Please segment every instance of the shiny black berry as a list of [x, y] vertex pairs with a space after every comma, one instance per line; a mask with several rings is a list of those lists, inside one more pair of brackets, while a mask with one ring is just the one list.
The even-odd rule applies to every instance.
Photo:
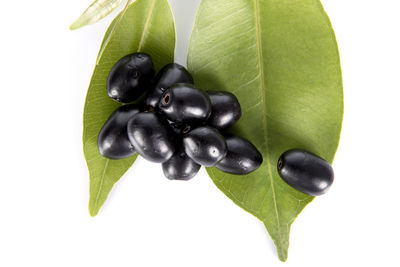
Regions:
[[142, 53], [134, 53], [121, 58], [113, 67], [109, 73], [107, 81], [107, 91], [109, 96], [117, 102], [128, 103], [132, 102], [139, 98], [150, 86], [151, 79], [155, 76], [155, 72], [151, 57], [149, 55]]
[[183, 141], [186, 154], [197, 163], [201, 165], [208, 167], [213, 166], [217, 163], [224, 158], [227, 152], [227, 146], [224, 137], [215, 129], [209, 126], [205, 126], [194, 129], [184, 136]]
[[291, 186], [304, 193], [315, 196], [321, 195], [327, 192], [334, 180], [334, 173], [330, 164], [323, 159], [309, 152], [303, 150], [295, 149], [293, 150], [289, 150], [282, 154], [278, 161], [278, 172], [282, 179]]
[[128, 105], [122, 106], [115, 110], [110, 116], [102, 128], [98, 136], [97, 142], [99, 151], [101, 155], [107, 158], [114, 159], [120, 159], [128, 157], [134, 154], [135, 150], [133, 146], [130, 142], [128, 138], [127, 131], [127, 124], [130, 119], [136, 114], [140, 112], [139, 108], [135, 105]]
[[162, 94], [167, 89], [173, 85], [179, 83], [186, 83], [193, 84], [193, 79], [189, 72], [182, 66], [178, 64], [174, 63], [170, 63], [163, 67], [156, 76], [154, 80], [154, 84], [152, 90], [148, 94], [146, 98], [146, 105], [151, 106], [155, 109], [157, 107]]
[[201, 166], [195, 162], [189, 157], [186, 154], [183, 148], [179, 149], [170, 159], [162, 164], [164, 174], [168, 179], [173, 180], [189, 180], [195, 176], [198, 172]]
[[190, 84], [175, 84], [164, 92], [160, 100], [159, 105], [160, 110], [169, 120], [180, 123], [181, 122], [197, 122], [206, 121], [209, 117], [211, 113], [211, 103], [208, 95], [201, 90], [196, 88]]
[[248, 141], [240, 137], [231, 135], [226, 137], [227, 149], [227, 155], [220, 161], [216, 165], [217, 168], [225, 172], [235, 174], [247, 174], [252, 172], [259, 168], [263, 160], [262, 156], [255, 146]]
[[172, 132], [168, 128], [169, 126], [156, 114], [152, 112], [147, 112], [145, 113], [138, 113], [129, 120], [127, 130], [129, 139], [139, 154], [149, 161], [161, 163], [166, 161], [171, 158], [175, 151], [174, 137]]
[[208, 93], [212, 106], [212, 112], [208, 122], [209, 125], [218, 129], [223, 129], [233, 125], [239, 120], [242, 114], [240, 105], [235, 95], [228, 92], [224, 92], [210, 91]]

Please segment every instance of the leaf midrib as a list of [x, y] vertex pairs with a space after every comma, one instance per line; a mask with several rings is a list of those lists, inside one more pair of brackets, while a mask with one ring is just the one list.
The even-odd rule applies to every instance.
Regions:
[[150, 23], [151, 18], [154, 10], [155, 4], [155, 0], [152, 0], [152, 2], [144, 25], [140, 41], [138, 47], [138, 52], [140, 52], [142, 48], [144, 39], [147, 34], [147, 33]]
[[94, 210], [97, 210], [99, 198], [100, 198], [100, 192], [102, 191], [103, 183], [104, 185], [104, 180], [107, 168], [110, 160], [108, 159], [106, 159], [106, 160], [100, 181], [99, 190], [97, 192], [94, 204]]
[[[265, 76], [265, 72], [263, 62], [262, 40], [261, 31], [260, 13], [259, 0], [254, 0], [255, 23], [256, 25], [256, 37], [258, 53], [258, 60], [260, 80], [260, 89], [263, 103], [262, 107], [263, 111], [263, 114], [267, 114], [266, 105], [266, 97]], [[270, 182], [273, 202], [278, 231], [279, 239], [280, 246], [279, 247], [283, 256], [283, 249], [280, 223], [275, 191], [275, 187], [273, 181], [269, 151], [268, 132], [267, 116], [263, 116], [263, 126], [265, 141], [265, 155], [266, 159], [264, 159], [268, 172], [270, 178]]]

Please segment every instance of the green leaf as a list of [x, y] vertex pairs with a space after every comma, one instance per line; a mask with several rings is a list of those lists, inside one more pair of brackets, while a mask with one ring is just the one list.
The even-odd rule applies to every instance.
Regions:
[[123, 0], [95, 0], [81, 15], [79, 18], [70, 25], [70, 30], [74, 30], [90, 24], [92, 24], [100, 20], [106, 16], [110, 13], [121, 4]]
[[87, 94], [84, 112], [84, 129], [83, 136], [84, 152], [90, 175], [90, 192], [89, 211], [92, 216], [96, 216], [113, 186], [135, 161], [137, 155], [121, 160], [111, 160], [103, 158], [99, 153], [97, 147], [97, 136], [102, 126], [109, 116], [119, 105], [108, 97], [106, 91], [106, 82], [108, 73], [114, 64], [123, 56], [138, 51], [150, 54], [157, 69], [168, 63], [173, 61], [175, 45], [175, 30], [173, 18], [170, 7], [167, 0], [137, 0], [118, 16], [110, 26], [104, 38], [109, 41], [103, 43]]
[[230, 91], [237, 96], [242, 107], [243, 115], [240, 121], [231, 131], [252, 141], [263, 154], [264, 162], [256, 172], [244, 176], [230, 175], [213, 168], [207, 170], [217, 187], [238, 205], [258, 218], [264, 223], [276, 246], [279, 257], [283, 262], [287, 259], [290, 227], [297, 216], [313, 198], [290, 187], [278, 176], [276, 164], [281, 153], [292, 148], [301, 148], [313, 152], [331, 162], [337, 149], [341, 130], [343, 107], [342, 79], [338, 51], [333, 30], [319, 0], [201, 0], [191, 39], [188, 58], [188, 65], [197, 85], [204, 89]]

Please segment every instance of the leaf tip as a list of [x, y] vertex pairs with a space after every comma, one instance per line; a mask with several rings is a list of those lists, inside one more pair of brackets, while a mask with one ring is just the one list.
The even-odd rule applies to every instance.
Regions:
[[83, 26], [80, 22], [76, 21], [72, 23], [69, 27], [70, 30], [75, 30], [81, 28]]
[[283, 255], [279, 253], [278, 254], [279, 260], [282, 262], [286, 262], [288, 258], [288, 254], [286, 253]]
[[288, 258], [288, 244], [280, 244], [275, 242], [275, 244], [279, 260], [282, 262], [286, 262]]
[[102, 205], [98, 205], [98, 203], [91, 198], [90, 197], [88, 208], [90, 216], [93, 217], [97, 216], [99, 212]]
[[91, 217], [95, 217], [97, 216], [99, 212], [99, 208], [97, 207], [90, 207], [89, 205], [89, 213]]

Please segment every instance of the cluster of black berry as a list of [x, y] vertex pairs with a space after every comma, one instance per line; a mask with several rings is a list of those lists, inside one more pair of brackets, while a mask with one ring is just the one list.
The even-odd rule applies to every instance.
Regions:
[[257, 169], [262, 163], [262, 156], [253, 144], [240, 137], [232, 135], [223, 135], [220, 131], [228, 128], [238, 121], [241, 116], [241, 110], [238, 100], [233, 94], [225, 92], [206, 92], [195, 87], [190, 73], [182, 66], [172, 63], [164, 66], [156, 76], [154, 68], [150, 55], [142, 53], [135, 53], [124, 57], [117, 62], [110, 71], [107, 82], [107, 91], [109, 96], [117, 102], [130, 103], [135, 101], [145, 94], [145, 100], [138, 104], [130, 104], [122, 106], [113, 113], [102, 128], [98, 137], [98, 147], [101, 154], [105, 157], [113, 159], [121, 159], [132, 155], [136, 152], [148, 160], [153, 162], [162, 163], [163, 172], [168, 179], [188, 180], [195, 176], [202, 165], [207, 167], [214, 166], [223, 171], [234, 174], [247, 174]]

